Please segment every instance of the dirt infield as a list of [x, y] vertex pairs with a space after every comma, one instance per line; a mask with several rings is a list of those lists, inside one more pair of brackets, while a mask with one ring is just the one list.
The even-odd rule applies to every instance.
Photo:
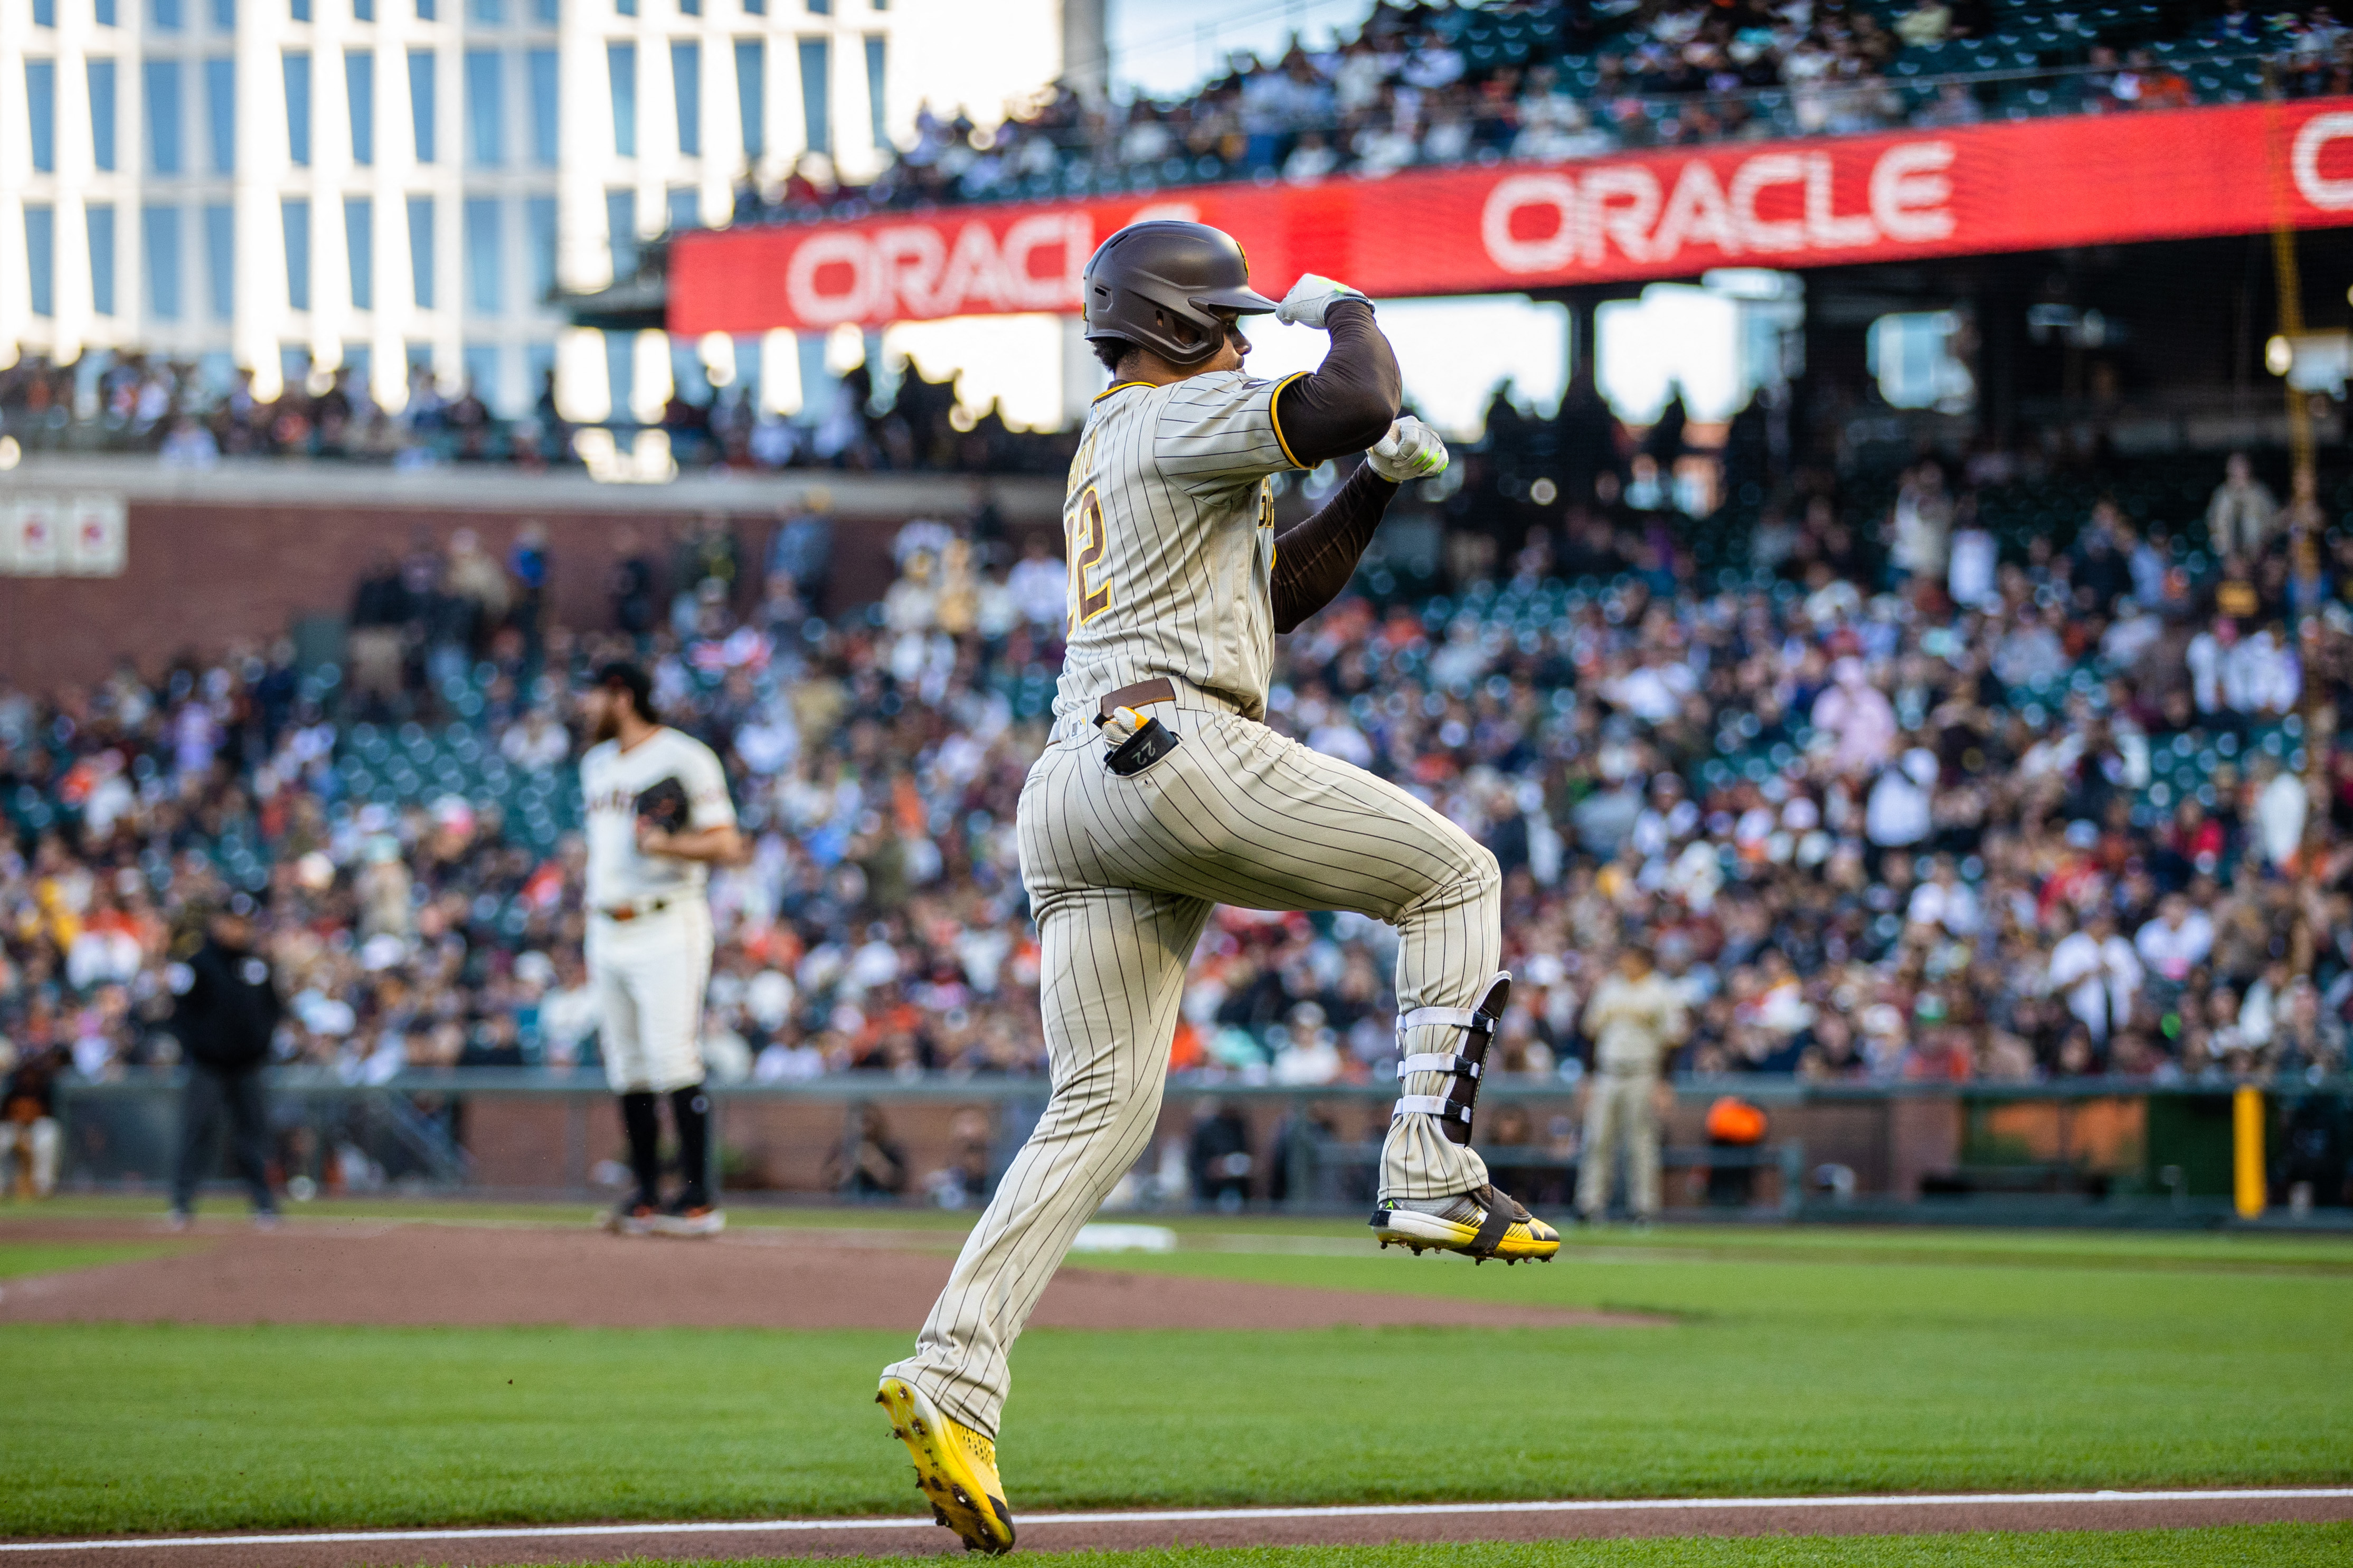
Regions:
[[[850, 1244], [819, 1230], [746, 1228], [701, 1242], [614, 1237], [586, 1228], [298, 1221], [271, 1235], [227, 1225], [204, 1228], [171, 1255], [9, 1281], [0, 1292], [0, 1322], [90, 1321], [452, 1326], [868, 1328], [914, 1331], [944, 1282], [952, 1261], [934, 1236], [910, 1231], [903, 1246]], [[1629, 1327], [1659, 1324], [1657, 1318], [1141, 1274], [1067, 1267], [1048, 1288], [1031, 1326], [1078, 1329], [1311, 1329], [1341, 1326]], [[157, 1239], [153, 1224], [87, 1222], [0, 1226], [0, 1238], [29, 1241]]]
[[[2353, 1488], [2306, 1490], [2124, 1492], [1791, 1499], [1715, 1499], [1045, 1514], [1019, 1517], [1022, 1547], [1029, 1554], [1167, 1546], [1242, 1546], [1544, 1541], [1647, 1537], [1939, 1533], [1979, 1531], [2172, 1528], [2218, 1524], [2353, 1520]], [[104, 1542], [0, 1543], [0, 1563], [14, 1568], [359, 1568], [363, 1565], [489, 1565], [671, 1558], [734, 1558], [958, 1553], [954, 1538], [924, 1520], [837, 1520], [402, 1531], [367, 1531], [142, 1538]]]

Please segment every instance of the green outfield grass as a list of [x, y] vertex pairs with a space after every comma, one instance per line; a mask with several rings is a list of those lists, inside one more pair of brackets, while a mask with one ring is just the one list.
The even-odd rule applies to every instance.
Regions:
[[[1061, 1507], [2353, 1481], [2353, 1247], [2291, 1237], [1717, 1230], [1580, 1237], [1560, 1263], [1513, 1269], [1358, 1250], [1346, 1222], [1250, 1224], [1229, 1218], [1184, 1221], [1185, 1250], [1089, 1264], [1345, 1289], [1624, 1309], [1672, 1316], [1672, 1327], [1609, 1330], [1038, 1332], [1020, 1345], [1001, 1452], [1016, 1510]], [[0, 1325], [11, 1394], [0, 1433], [0, 1533], [916, 1511], [917, 1494], [871, 1399], [876, 1370], [904, 1349], [903, 1335], [857, 1331], [481, 1330]], [[878, 1227], [898, 1216], [856, 1212], [822, 1218]]]
[[[2103, 1532], [1987, 1533], [1922, 1536], [1777, 1537], [1736, 1539], [1688, 1539], [1306, 1548], [1181, 1549], [1071, 1554], [1066, 1560], [1083, 1568], [2240, 1568], [2259, 1563], [2265, 1568], [2335, 1568], [2353, 1557], [2353, 1525], [2322, 1524]], [[937, 1558], [851, 1558], [835, 1560], [834, 1568], [921, 1568]], [[640, 1562], [631, 1568], [763, 1568], [752, 1559], [669, 1563]]]

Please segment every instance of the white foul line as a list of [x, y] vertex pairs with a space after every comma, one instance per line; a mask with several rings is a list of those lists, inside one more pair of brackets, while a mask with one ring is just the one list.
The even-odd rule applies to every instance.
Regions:
[[[1847, 1496], [1588, 1500], [1029, 1514], [1018, 1521], [1022, 1531], [1050, 1526], [1554, 1513], [2060, 1504], [2078, 1503], [2148, 1504], [2175, 1502], [2353, 1500], [2353, 1488], [1931, 1494], [1873, 1494]], [[163, 1537], [42, 1542], [0, 1542], [0, 1553], [179, 1547], [339, 1544], [377, 1542], [881, 1531], [932, 1529], [933, 1519], [906, 1517], [786, 1520]]]

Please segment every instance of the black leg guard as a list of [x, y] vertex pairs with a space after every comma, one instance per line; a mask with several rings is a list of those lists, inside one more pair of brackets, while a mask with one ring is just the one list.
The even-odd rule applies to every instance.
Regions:
[[709, 1204], [708, 1170], [708, 1124], [710, 1102], [701, 1083], [671, 1091], [670, 1098], [680, 1146], [680, 1163], [682, 1180], [681, 1201], [684, 1207]]
[[1397, 1103], [1397, 1113], [1425, 1113], [1438, 1117], [1446, 1138], [1459, 1146], [1471, 1142], [1473, 1115], [1489, 1048], [1508, 1000], [1512, 980], [1507, 972], [1494, 975], [1479, 1005], [1472, 1009], [1423, 1007], [1403, 1015], [1397, 1020], [1401, 1040], [1406, 1029], [1433, 1025], [1451, 1025], [1463, 1031], [1455, 1052], [1408, 1055], [1398, 1063], [1398, 1077], [1401, 1081], [1415, 1072], [1443, 1072], [1453, 1079], [1444, 1096], [1401, 1095]]
[[628, 1141], [630, 1169], [637, 1184], [637, 1198], [649, 1204], [659, 1204], [659, 1131], [655, 1097], [650, 1091], [636, 1090], [620, 1095], [621, 1112]]

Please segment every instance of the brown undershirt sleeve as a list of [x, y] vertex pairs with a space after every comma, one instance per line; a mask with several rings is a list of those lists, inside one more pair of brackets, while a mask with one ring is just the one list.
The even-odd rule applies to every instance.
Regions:
[[1284, 384], [1275, 395], [1273, 412], [1278, 433], [1287, 453], [1303, 468], [1313, 468], [1327, 459], [1364, 450], [1383, 437], [1401, 405], [1401, 377], [1393, 352], [1377, 327], [1370, 303], [1354, 299], [1333, 301], [1325, 310], [1328, 352], [1317, 371]]
[[1377, 476], [1368, 465], [1361, 465], [1320, 510], [1277, 534], [1275, 561], [1270, 576], [1274, 631], [1285, 635], [1330, 603], [1345, 589], [1398, 486]]

